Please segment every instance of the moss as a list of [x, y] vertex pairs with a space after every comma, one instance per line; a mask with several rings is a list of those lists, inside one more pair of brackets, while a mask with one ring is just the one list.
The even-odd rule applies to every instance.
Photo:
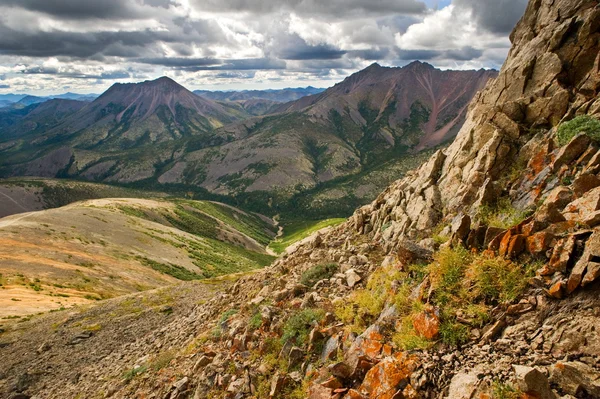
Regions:
[[585, 133], [593, 140], [600, 143], [600, 121], [592, 117], [585, 115], [575, 117], [575, 118], [570, 121], [562, 123], [558, 128], [557, 133], [558, 144], [562, 146], [568, 144], [569, 141], [577, 135], [581, 133]]
[[337, 264], [331, 263], [323, 264], [317, 265], [307, 270], [302, 274], [300, 278], [300, 282], [305, 285], [311, 287], [315, 285], [318, 281], [332, 277], [339, 268]]
[[291, 315], [286, 322], [283, 328], [283, 333], [281, 337], [281, 343], [284, 344], [291, 340], [298, 346], [305, 346], [311, 327], [314, 323], [318, 323], [323, 319], [325, 312], [321, 309], [304, 309]]
[[531, 212], [530, 210], [522, 210], [513, 206], [509, 198], [501, 198], [496, 203], [489, 205], [484, 205], [479, 208], [478, 213], [479, 220], [484, 224], [489, 226], [507, 229], [517, 225], [530, 216]]

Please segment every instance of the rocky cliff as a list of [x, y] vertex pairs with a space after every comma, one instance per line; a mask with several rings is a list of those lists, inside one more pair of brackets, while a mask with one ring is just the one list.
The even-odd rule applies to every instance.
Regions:
[[[600, 281], [600, 158], [599, 87], [600, 4], [594, 0], [532, 0], [511, 37], [514, 45], [498, 79], [488, 85], [471, 104], [466, 123], [454, 143], [401, 181], [394, 183], [373, 203], [358, 210], [347, 223], [309, 238], [263, 271], [243, 278], [219, 295], [167, 323], [161, 330], [121, 344], [115, 343], [115, 355], [87, 367], [73, 380], [47, 367], [33, 378], [31, 364], [48, 365], [56, 354], [72, 349], [55, 339], [51, 349], [32, 355], [12, 331], [0, 342], [12, 344], [13, 356], [21, 356], [22, 363], [3, 373], [3, 390], [14, 395], [49, 397], [79, 397], [230, 398], [503, 398], [600, 398]], [[167, 365], [156, 367], [157, 361], [166, 350], [172, 354]], [[93, 335], [75, 345], [98, 345]], [[58, 329], [67, 336], [72, 330]]]

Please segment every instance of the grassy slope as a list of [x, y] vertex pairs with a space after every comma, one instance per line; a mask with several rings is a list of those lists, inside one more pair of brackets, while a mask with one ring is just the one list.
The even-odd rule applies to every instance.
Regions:
[[[203, 279], [234, 273], [250, 271], [270, 264], [274, 258], [265, 252], [264, 237], [274, 236], [274, 226], [257, 217], [223, 205], [203, 202], [136, 199], [100, 199], [72, 204], [66, 207], [16, 215], [0, 220], [0, 316], [5, 317], [35, 313], [168, 285], [184, 280]], [[196, 208], [207, 209], [206, 213]]]
[[284, 228], [282, 236], [272, 242], [269, 246], [270, 249], [279, 254], [285, 251], [286, 248], [299, 241], [324, 228], [338, 225], [344, 222], [347, 219], [341, 218], [333, 218], [319, 221], [310, 221], [312, 220], [294, 222], [285, 227]]

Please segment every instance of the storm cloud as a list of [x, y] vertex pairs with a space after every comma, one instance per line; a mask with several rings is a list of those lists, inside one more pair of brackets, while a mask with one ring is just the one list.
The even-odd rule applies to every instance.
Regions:
[[217, 89], [260, 88], [309, 85], [325, 87], [374, 62], [390, 66], [402, 66], [414, 60], [424, 60], [442, 68], [468, 69], [479, 68], [499, 68], [509, 48], [508, 34], [523, 13], [527, 0], [445, 0], [440, 3], [433, 0], [165, 0], [0, 0], [0, 76], [4, 77], [0, 93], [11, 91], [51, 94], [70, 86], [71, 91], [99, 92], [113, 83], [155, 78], [166, 74], [192, 89]]

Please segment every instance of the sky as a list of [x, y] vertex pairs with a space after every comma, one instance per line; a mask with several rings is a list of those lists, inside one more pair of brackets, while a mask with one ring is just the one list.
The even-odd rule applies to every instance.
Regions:
[[65, 92], [100, 93], [115, 83], [137, 82], [168, 76], [190, 89], [231, 90], [316, 86], [329, 87], [351, 74], [375, 62], [385, 66], [402, 66], [419, 59], [442, 69], [500, 68], [510, 49], [509, 34], [524, 12], [528, 0], [105, 0], [0, 0], [0, 93], [60, 94]]

